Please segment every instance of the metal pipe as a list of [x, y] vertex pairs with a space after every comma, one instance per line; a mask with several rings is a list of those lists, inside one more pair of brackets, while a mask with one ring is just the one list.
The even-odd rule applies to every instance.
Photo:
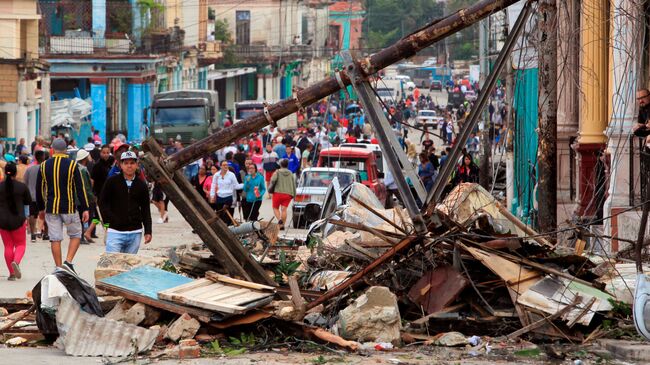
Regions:
[[525, 29], [525, 25], [531, 10], [531, 1], [528, 1], [522, 10], [513, 28], [513, 32], [508, 37], [497, 59], [493, 70], [486, 81], [476, 102], [473, 106], [469, 116], [465, 121], [453, 148], [436, 181], [429, 195], [427, 204], [424, 212], [426, 216], [431, 216], [440, 197], [452, 173], [456, 166], [456, 162], [459, 158], [463, 147], [467, 141], [471, 132], [477, 124], [481, 113], [489, 99], [490, 92], [495, 86], [498, 76], [501, 72], [521, 32]]

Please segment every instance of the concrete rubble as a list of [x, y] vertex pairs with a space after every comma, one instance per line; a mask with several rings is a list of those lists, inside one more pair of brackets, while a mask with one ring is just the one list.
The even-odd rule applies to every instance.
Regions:
[[176, 342], [180, 340], [184, 340], [193, 338], [196, 334], [201, 326], [198, 321], [187, 314], [183, 314], [171, 324], [167, 330], [165, 337], [170, 340]]
[[397, 302], [397, 298], [388, 288], [376, 286], [368, 289], [365, 293], [360, 296], [349, 306], [339, 312], [339, 317], [334, 331], [344, 338], [361, 342], [388, 342], [397, 345], [400, 343], [401, 318]]

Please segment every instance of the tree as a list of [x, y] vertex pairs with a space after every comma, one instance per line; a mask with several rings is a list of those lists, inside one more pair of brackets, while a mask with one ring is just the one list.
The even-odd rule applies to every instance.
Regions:
[[217, 20], [215, 21], [214, 36], [215, 40], [222, 42], [224, 51], [223, 64], [228, 65], [233, 65], [237, 63], [237, 58], [233, 48], [233, 37], [229, 27], [228, 21], [224, 18], [225, 19]]
[[443, 13], [443, 4], [432, 0], [365, 0], [366, 16], [364, 23], [364, 34], [367, 41], [367, 46], [372, 49], [384, 48], [435, 19], [442, 17]]

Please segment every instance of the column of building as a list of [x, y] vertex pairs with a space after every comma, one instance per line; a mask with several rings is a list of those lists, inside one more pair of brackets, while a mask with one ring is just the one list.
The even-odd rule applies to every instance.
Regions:
[[608, 93], [608, 26], [607, 17], [609, 9], [607, 0], [582, 0], [581, 5], [581, 37], [580, 44], [581, 56], [580, 63], [579, 134], [575, 148], [578, 155], [578, 195], [579, 201], [576, 213], [578, 217], [586, 218], [595, 217], [598, 207], [596, 196], [600, 192], [596, 192], [598, 159], [606, 144], [605, 130], [607, 126]]
[[[558, 173], [558, 193], [557, 200], [560, 205], [571, 205], [571, 164], [571, 139], [577, 135], [578, 129], [578, 110], [579, 96], [577, 84], [579, 68], [578, 49], [579, 35], [578, 31], [580, 23], [579, 7], [576, 0], [558, 1], [558, 91], [557, 129]], [[561, 206], [558, 210], [560, 216], [566, 212], [570, 213], [571, 209], [565, 209]], [[558, 217], [558, 223], [564, 220]]]
[[[609, 113], [611, 117], [606, 133], [608, 139], [607, 146], [607, 155], [609, 159], [609, 177], [608, 196], [604, 206], [604, 216], [616, 215], [630, 206], [629, 189], [634, 180], [630, 178], [630, 155], [631, 151], [630, 136], [633, 127], [636, 122], [636, 103], [635, 98], [639, 66], [641, 59], [641, 45], [643, 41], [643, 33], [637, 15], [643, 16], [643, 12], [634, 0], [615, 0], [612, 4], [612, 37], [610, 66], [611, 74], [610, 82], [611, 104]], [[636, 232], [619, 232], [619, 220], [617, 216], [615, 219], [607, 219], [603, 222], [605, 227], [605, 235], [633, 237]], [[613, 240], [608, 248], [611, 251], [619, 251], [619, 242]]]

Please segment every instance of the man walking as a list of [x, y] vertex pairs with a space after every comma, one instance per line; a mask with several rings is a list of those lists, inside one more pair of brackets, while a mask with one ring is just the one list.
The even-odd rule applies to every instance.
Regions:
[[152, 224], [150, 211], [148, 187], [145, 182], [135, 175], [138, 167], [136, 154], [130, 150], [120, 155], [120, 162], [121, 174], [112, 176], [107, 179], [101, 192], [99, 207], [104, 223], [108, 225], [106, 244], [106, 252], [117, 252], [134, 254], [138, 252], [144, 227], [144, 241], [146, 245], [152, 240]]
[[[24, 182], [28, 187], [32, 201], [29, 207], [29, 227], [31, 235], [31, 242], [36, 242], [37, 235], [38, 217], [39, 210], [36, 201], [37, 180], [38, 174], [41, 168], [41, 164], [45, 158], [45, 152], [42, 150], [34, 152], [35, 164], [28, 167], [24, 175]], [[49, 240], [45, 232], [41, 232], [44, 234], [43, 240]]]
[[[45, 219], [48, 229], [52, 253], [56, 266], [66, 268], [74, 272], [74, 268], [72, 262], [79, 247], [82, 231], [81, 223], [75, 207], [75, 197], [82, 212], [82, 222], [88, 221], [88, 209], [89, 203], [86, 199], [84, 184], [79, 170], [75, 161], [71, 160], [66, 153], [67, 145], [64, 139], [57, 138], [52, 143], [53, 154], [52, 158], [42, 163], [37, 178], [36, 200], [39, 211], [45, 215]], [[62, 262], [61, 242], [63, 238], [63, 229], [65, 225], [70, 240], [66, 260]]]

